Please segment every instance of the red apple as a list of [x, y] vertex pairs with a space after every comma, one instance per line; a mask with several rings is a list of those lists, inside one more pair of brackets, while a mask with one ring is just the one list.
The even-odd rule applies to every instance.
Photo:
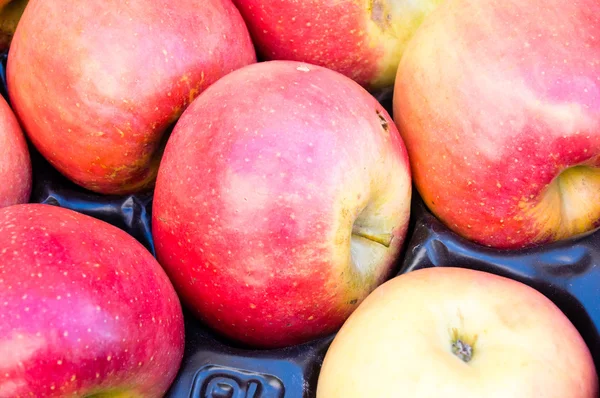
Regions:
[[291, 61], [268, 61], [240, 69], [221, 79], [196, 99], [178, 122], [168, 143], [160, 168], [154, 197], [152, 226], [158, 258], [186, 303], [207, 324], [229, 338], [254, 347], [278, 347], [299, 344], [335, 331], [368, 293], [389, 276], [405, 238], [409, 218], [411, 191], [410, 172], [404, 145], [387, 112], [367, 91], [347, 77], [322, 67]]
[[257, 49], [264, 58], [302, 61], [326, 67], [342, 73], [371, 90], [393, 85], [398, 64], [406, 45], [424, 18], [443, 0], [419, 0], [407, 2], [387, 0], [343, 0], [339, 1], [323, 0], [279, 0], [275, 1], [253, 0], [233, 0], [245, 19]]
[[447, 398], [598, 398], [598, 378], [590, 351], [578, 331], [564, 314], [547, 298], [536, 290], [522, 283], [492, 274], [461, 268], [434, 267], [411, 272], [395, 278], [378, 287], [349, 318], [335, 337], [325, 356], [317, 384], [317, 398], [409, 397], [414, 398], [442, 397]]
[[124, 231], [104, 222], [70, 210], [43, 204], [20, 204], [0, 209], [0, 397], [162, 397], [173, 381], [182, 359], [184, 344], [184, 330], [182, 310], [172, 285], [157, 261], [142, 245]]
[[28, 202], [31, 193], [32, 185], [32, 166], [28, 146], [20, 126], [12, 110], [2, 96], [0, 96], [0, 182], [0, 208], [7, 206]]
[[31, 0], [23, 13], [13, 40], [7, 67], [9, 93], [16, 112], [31, 140], [49, 162], [72, 181], [90, 190], [105, 194], [126, 194], [149, 188], [153, 185], [168, 129], [190, 102], [209, 85], [227, 73], [256, 60], [251, 39], [241, 16], [230, 0], [183, 0], [179, 1], [155, 0], [113, 0], [73, 3], [56, 0]]
[[398, 70], [394, 96], [394, 117], [407, 146], [417, 189], [431, 210], [448, 226], [459, 234], [482, 245], [511, 249], [538, 245], [571, 237], [595, 229], [600, 223], [600, 35], [600, 3], [596, 0], [564, 1], [558, 0], [506, 1], [484, 0], [448, 0], [427, 18], [408, 46]]

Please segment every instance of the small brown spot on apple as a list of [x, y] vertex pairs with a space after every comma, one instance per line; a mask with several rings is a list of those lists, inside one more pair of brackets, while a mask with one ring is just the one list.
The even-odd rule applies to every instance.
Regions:
[[388, 134], [390, 129], [389, 124], [387, 120], [381, 111], [377, 109], [376, 112], [377, 115], [379, 119], [381, 125], [385, 133]]

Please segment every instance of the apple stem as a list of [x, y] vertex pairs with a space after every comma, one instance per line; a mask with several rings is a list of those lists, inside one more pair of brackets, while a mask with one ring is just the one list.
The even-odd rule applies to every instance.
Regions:
[[352, 234], [361, 237], [378, 243], [386, 247], [390, 247], [393, 235], [389, 233], [383, 234], [379, 234], [375, 235], [368, 232], [364, 230], [359, 226], [353, 224]]
[[452, 344], [452, 352], [459, 358], [466, 363], [472, 359], [473, 354], [473, 350], [472, 346], [464, 342], [460, 339], [455, 339]]

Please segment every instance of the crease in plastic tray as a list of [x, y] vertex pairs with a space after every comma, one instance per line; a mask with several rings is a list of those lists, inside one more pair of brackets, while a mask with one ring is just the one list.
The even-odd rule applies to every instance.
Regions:
[[[503, 251], [486, 248], [467, 241], [450, 231], [428, 211], [414, 189], [411, 223], [403, 253], [397, 262], [396, 276], [422, 268], [437, 266], [457, 266], [485, 271], [515, 279], [534, 287], [552, 300], [569, 318], [579, 330], [594, 356], [596, 367], [600, 368], [600, 232], [593, 233], [541, 247], [517, 251]], [[236, 346], [210, 331], [191, 315], [184, 307], [186, 330], [186, 344], [184, 357], [178, 376], [166, 396], [198, 398], [280, 398], [303, 398], [315, 396], [319, 370], [328, 347], [335, 335], [326, 336], [299, 346], [273, 350], [254, 350]], [[33, 190], [30, 202], [62, 206], [104, 220], [128, 232], [154, 254], [154, 245], [151, 233], [152, 193], [122, 196], [103, 196], [89, 192], [70, 182], [54, 169], [30, 146], [34, 173]], [[388, 89], [374, 94], [391, 114], [392, 90]], [[0, 66], [1, 92], [7, 98], [4, 73], [6, 57], [5, 53]]]

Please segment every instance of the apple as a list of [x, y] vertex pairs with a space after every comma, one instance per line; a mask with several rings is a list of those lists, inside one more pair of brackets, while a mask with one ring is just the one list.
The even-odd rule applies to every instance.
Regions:
[[20, 204], [0, 209], [0, 397], [143, 397], [147, 398], [162, 397], [176, 376], [184, 350], [184, 327], [181, 305], [168, 278], [154, 257], [137, 241], [125, 232], [105, 222], [71, 210], [44, 204]]
[[598, 379], [590, 351], [576, 328], [552, 301], [533, 288], [511, 279], [484, 272], [460, 268], [433, 267], [410, 272], [389, 280], [377, 288], [353, 313], [335, 336], [325, 356], [317, 383], [317, 398], [407, 397], [416, 398], [434, 397], [457, 398], [532, 398], [594, 398], [598, 397]]
[[29, 200], [32, 188], [32, 168], [30, 155], [26, 140], [19, 124], [12, 110], [4, 98], [0, 95], [0, 149], [0, 182], [0, 208], [16, 204], [25, 203]]
[[169, 128], [194, 98], [217, 79], [241, 66], [255, 62], [256, 56], [248, 31], [239, 12], [229, 0], [183, 0], [174, 2], [165, 0], [109, 0], [75, 4], [58, 0], [30, 0], [17, 27], [8, 57], [7, 76], [9, 94], [15, 110], [33, 144], [50, 163], [69, 179], [87, 189], [102, 194], [126, 194], [152, 189]]
[[583, 234], [596, 229], [600, 224], [600, 97], [600, 4], [597, 0], [566, 1], [556, 0], [508, 1], [478, 0], [449, 0], [436, 9], [424, 22], [409, 44], [398, 69], [393, 101], [394, 118], [407, 146], [416, 188], [434, 214], [456, 233], [478, 244], [503, 249], [514, 249], [537, 246]]
[[199, 96], [180, 118], [166, 147], [158, 174], [153, 204], [152, 229], [158, 259], [169, 275], [182, 300], [203, 322], [234, 342], [257, 348], [273, 348], [299, 344], [334, 332], [371, 290], [390, 276], [406, 235], [410, 212], [411, 184], [409, 165], [404, 145], [388, 113], [364, 88], [343, 75], [323, 67], [294, 61], [266, 61], [242, 68], [222, 78]]
[[29, 0], [0, 0], [0, 51], [7, 51], [10, 47], [11, 41], [19, 21], [24, 10]]
[[320, 65], [344, 74], [370, 90], [375, 90], [393, 85], [396, 74], [397, 67], [406, 45], [425, 17], [435, 9], [443, 0], [426, 0], [406, 1], [384, 0], [339, 1], [323, 0], [281, 0], [275, 1], [253, 0], [232, 0], [243, 15], [259, 54], [267, 60], [294, 60]]

